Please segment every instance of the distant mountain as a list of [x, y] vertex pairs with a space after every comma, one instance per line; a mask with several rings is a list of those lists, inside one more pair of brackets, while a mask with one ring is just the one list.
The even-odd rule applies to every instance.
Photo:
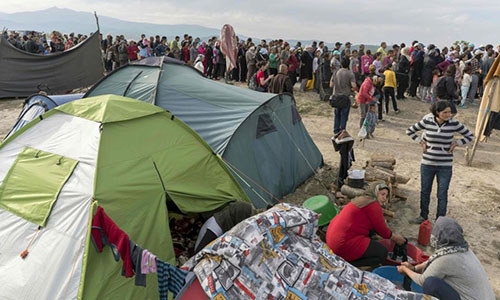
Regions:
[[[64, 9], [56, 7], [52, 7], [44, 10], [8, 14], [0, 12], [0, 28], [19, 31], [32, 30], [49, 33], [54, 30], [68, 34], [72, 32], [84, 34], [89, 34], [97, 30], [97, 25], [95, 17], [93, 13], [76, 11], [69, 9]], [[123, 34], [127, 39], [139, 39], [142, 32], [148, 36], [154, 35], [167, 36], [169, 41], [178, 34], [182, 39], [183, 34], [187, 33], [194, 37], [199, 37], [203, 40], [208, 40], [211, 36], [220, 36], [220, 29], [206, 27], [198, 25], [183, 24], [171, 25], [146, 23], [126, 21], [101, 15], [97, 12], [99, 23], [100, 31], [104, 36], [109, 33], [114, 37], [117, 35]], [[310, 40], [301, 40], [303, 47], [313, 42]], [[330, 42], [324, 41], [329, 48], [333, 50], [334, 41]], [[294, 47], [298, 40], [292, 39], [287, 41]], [[371, 45], [366, 45], [366, 49], [377, 49], [379, 46]], [[259, 43], [261, 38], [259, 37], [252, 37], [254, 43]], [[247, 36], [237, 32], [240, 39], [246, 40]], [[359, 48], [353, 44], [353, 49]], [[272, 39], [265, 38], [268, 42]]]
[[[47, 33], [55, 30], [68, 34], [72, 32], [84, 34], [89, 34], [97, 30], [97, 24], [93, 13], [85, 12], [80, 12], [68, 9], [62, 9], [57, 7], [53, 7], [44, 10], [28, 12], [23, 12], [8, 14], [4, 13], [0, 13], [0, 28], [11, 30], [33, 30]], [[114, 18], [99, 15], [97, 11], [99, 23], [100, 31], [103, 35], [110, 34], [114, 36], [122, 34], [129, 39], [139, 39], [142, 32], [148, 36], [153, 35], [166, 35], [169, 40], [177, 35], [182, 36], [185, 32], [195, 37], [205, 37], [218, 36], [221, 29], [209, 28], [197, 25], [182, 24], [172, 25], [145, 23], [126, 21]]]

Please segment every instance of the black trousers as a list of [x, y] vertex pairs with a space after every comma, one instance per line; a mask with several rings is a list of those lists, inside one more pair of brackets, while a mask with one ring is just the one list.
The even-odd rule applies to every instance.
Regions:
[[388, 251], [386, 247], [380, 243], [374, 240], [371, 240], [369, 245], [362, 257], [357, 260], [348, 262], [357, 267], [365, 266], [377, 267], [383, 264], [387, 257]]
[[398, 73], [397, 76], [397, 85], [398, 83], [397, 90], [397, 99], [401, 99], [404, 98], [404, 94], [408, 88], [409, 84], [409, 78], [408, 74]]

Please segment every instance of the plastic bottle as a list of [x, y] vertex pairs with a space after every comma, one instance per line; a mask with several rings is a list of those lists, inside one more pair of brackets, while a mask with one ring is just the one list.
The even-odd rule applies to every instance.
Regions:
[[424, 246], [428, 246], [430, 243], [430, 238], [432, 229], [432, 225], [430, 221], [428, 220], [424, 220], [426, 221], [422, 222], [419, 228], [418, 241], [418, 243]]

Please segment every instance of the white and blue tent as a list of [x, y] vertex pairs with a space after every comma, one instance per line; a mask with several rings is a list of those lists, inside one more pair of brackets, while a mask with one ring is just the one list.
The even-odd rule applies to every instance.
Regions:
[[5, 138], [6, 139], [28, 123], [32, 120], [42, 115], [46, 112], [62, 104], [82, 98], [84, 94], [82, 92], [77, 94], [50, 95], [40, 94], [34, 94], [28, 97], [24, 102], [23, 108], [20, 113], [16, 122]]

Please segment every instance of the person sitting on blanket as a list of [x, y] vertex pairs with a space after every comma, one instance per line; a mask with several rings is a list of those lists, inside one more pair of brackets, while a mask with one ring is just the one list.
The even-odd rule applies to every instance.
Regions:
[[253, 207], [250, 203], [241, 201], [235, 201], [217, 210], [207, 213], [201, 214], [206, 220], [201, 229], [195, 245], [195, 253], [197, 253], [207, 245], [240, 222], [250, 217], [255, 214]]
[[341, 210], [339, 214], [333, 218], [328, 227], [326, 235], [326, 243], [335, 254], [341, 257], [353, 265], [357, 267], [365, 266], [374, 267], [380, 266], [387, 258], [388, 251], [385, 246], [371, 238], [373, 231], [384, 238], [393, 240], [396, 244], [401, 245], [405, 243], [405, 239], [402, 235], [392, 232], [388, 227], [383, 216], [383, 212], [382, 207], [386, 202], [389, 196], [389, 187], [384, 183], [379, 183], [372, 186], [371, 196], [360, 196], [355, 198]]

